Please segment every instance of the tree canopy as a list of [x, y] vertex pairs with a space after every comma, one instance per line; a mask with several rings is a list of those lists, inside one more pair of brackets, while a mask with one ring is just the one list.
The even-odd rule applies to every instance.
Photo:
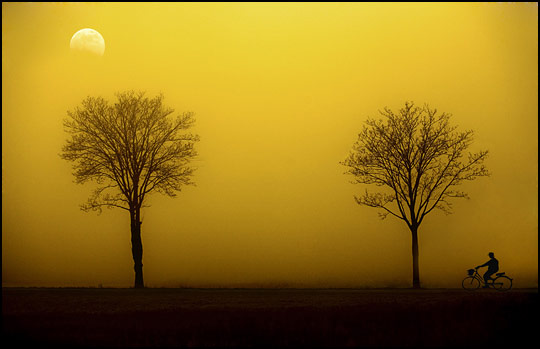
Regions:
[[466, 193], [455, 188], [460, 184], [489, 174], [483, 163], [488, 154], [487, 150], [474, 153], [466, 153], [473, 140], [473, 130], [457, 132], [457, 126], [450, 126], [451, 114], [438, 112], [427, 105], [419, 107], [408, 101], [398, 114], [387, 108], [380, 112], [385, 120], [368, 119], [349, 155], [342, 164], [348, 167], [347, 173], [355, 177], [354, 182], [385, 187], [391, 191], [370, 192], [366, 189], [364, 195], [354, 197], [359, 204], [382, 209], [380, 214], [383, 219], [389, 214], [403, 220], [410, 226], [421, 223], [427, 214], [436, 208], [448, 213], [452, 210], [451, 198], [469, 198]]
[[199, 136], [179, 132], [189, 128], [194, 124], [193, 112], [182, 113], [173, 120], [167, 117], [175, 111], [164, 106], [162, 95], [152, 98], [145, 97], [143, 92], [129, 91], [117, 94], [118, 101], [111, 104], [101, 97], [89, 97], [82, 101], [82, 106], [68, 112], [69, 118], [64, 121], [65, 130], [72, 136], [62, 150], [61, 158], [74, 162], [73, 166], [76, 183], [84, 183], [93, 179], [100, 185], [86, 203], [80, 207], [84, 210], [96, 210], [101, 211], [102, 207], [116, 207], [128, 210], [140, 208], [148, 193], [155, 191], [174, 197], [183, 185], [193, 184], [191, 180], [194, 170], [188, 163], [197, 155], [194, 145]]

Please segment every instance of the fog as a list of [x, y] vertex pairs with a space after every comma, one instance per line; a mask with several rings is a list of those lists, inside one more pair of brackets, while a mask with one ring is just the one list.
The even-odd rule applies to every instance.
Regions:
[[[141, 213], [145, 285], [152, 287], [411, 287], [412, 277], [411, 235], [405, 223], [391, 216], [381, 221], [376, 209], [357, 205], [353, 197], [370, 187], [352, 184], [340, 162], [346, 158], [367, 118], [380, 116], [377, 111], [387, 106], [395, 110], [411, 100], [452, 114], [452, 122], [462, 130], [476, 131], [471, 151], [490, 150], [486, 165], [493, 175], [461, 185], [471, 198], [454, 200], [454, 214], [432, 211], [419, 228], [420, 278], [423, 287], [459, 287], [468, 269], [488, 261], [488, 252], [494, 252], [502, 270], [514, 278], [514, 287], [538, 287], [538, 3], [392, 3], [155, 3], [2, 3], [2, 286], [31, 286], [132, 287], [134, 277], [128, 212], [117, 209], [106, 210], [100, 215], [79, 210], [93, 190], [92, 184], [75, 185], [71, 165], [58, 156], [67, 138], [62, 121], [87, 96], [102, 96], [113, 101], [115, 92], [131, 89], [144, 90], [149, 97], [163, 92], [165, 104], [178, 112], [193, 111], [197, 122], [192, 131], [200, 135], [193, 186], [184, 187], [175, 199], [154, 193]], [[81, 28], [93, 28], [104, 36], [106, 46], [104, 56], [79, 56], [70, 51], [70, 38]]]

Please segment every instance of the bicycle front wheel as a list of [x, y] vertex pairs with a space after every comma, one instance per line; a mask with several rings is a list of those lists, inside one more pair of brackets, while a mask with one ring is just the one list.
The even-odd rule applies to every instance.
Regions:
[[493, 282], [493, 288], [494, 288], [499, 291], [507, 291], [511, 289], [512, 287], [512, 279], [511, 279], [506, 276], [498, 276]]
[[480, 282], [477, 278], [470, 276], [468, 277], [466, 277], [462, 282], [462, 287], [466, 290], [470, 291], [478, 289], [480, 286]]

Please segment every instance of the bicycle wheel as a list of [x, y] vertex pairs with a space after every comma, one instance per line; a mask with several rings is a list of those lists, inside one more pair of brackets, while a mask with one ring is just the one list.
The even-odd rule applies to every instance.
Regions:
[[470, 291], [478, 289], [480, 286], [480, 282], [477, 278], [470, 276], [468, 277], [466, 277], [462, 282], [462, 287], [466, 290]]
[[512, 279], [511, 279], [506, 276], [498, 276], [493, 282], [493, 288], [494, 288], [499, 291], [506, 291], [511, 289], [512, 287]]

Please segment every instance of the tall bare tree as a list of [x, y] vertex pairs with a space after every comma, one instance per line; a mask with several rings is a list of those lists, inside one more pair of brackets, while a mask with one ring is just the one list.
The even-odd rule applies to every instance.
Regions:
[[199, 140], [197, 135], [182, 132], [194, 124], [193, 112], [180, 113], [174, 120], [168, 117], [175, 111], [163, 105], [163, 95], [148, 99], [143, 92], [128, 91], [116, 94], [117, 100], [113, 105], [100, 97], [88, 97], [82, 101], [82, 105], [68, 112], [68, 117], [64, 121], [64, 129], [72, 136], [63, 147], [60, 156], [64, 159], [73, 162], [75, 182], [80, 184], [90, 181], [96, 181], [98, 187], [81, 209], [85, 211], [101, 211], [103, 207], [124, 209], [129, 212], [131, 225], [131, 240], [135, 274], [134, 288], [144, 288], [142, 266], [141, 209], [148, 194], [154, 191], [173, 197], [185, 185], [193, 184], [191, 180], [194, 170], [188, 163], [197, 155], [193, 145]]
[[396, 113], [387, 108], [379, 112], [385, 119], [368, 119], [349, 155], [341, 164], [348, 167], [347, 173], [356, 177], [353, 183], [373, 184], [386, 190], [371, 193], [366, 189], [364, 195], [354, 197], [358, 204], [380, 209], [379, 214], [383, 219], [390, 215], [405, 221], [412, 235], [413, 277], [413, 288], [420, 288], [418, 240], [418, 230], [425, 217], [436, 208], [450, 214], [452, 206], [450, 200], [454, 198], [468, 198], [467, 194], [455, 189], [460, 184], [489, 174], [483, 163], [489, 152], [465, 153], [473, 141], [473, 131], [458, 132], [457, 127], [449, 125], [451, 114], [438, 112], [427, 105], [418, 108], [412, 102], [408, 102]]

